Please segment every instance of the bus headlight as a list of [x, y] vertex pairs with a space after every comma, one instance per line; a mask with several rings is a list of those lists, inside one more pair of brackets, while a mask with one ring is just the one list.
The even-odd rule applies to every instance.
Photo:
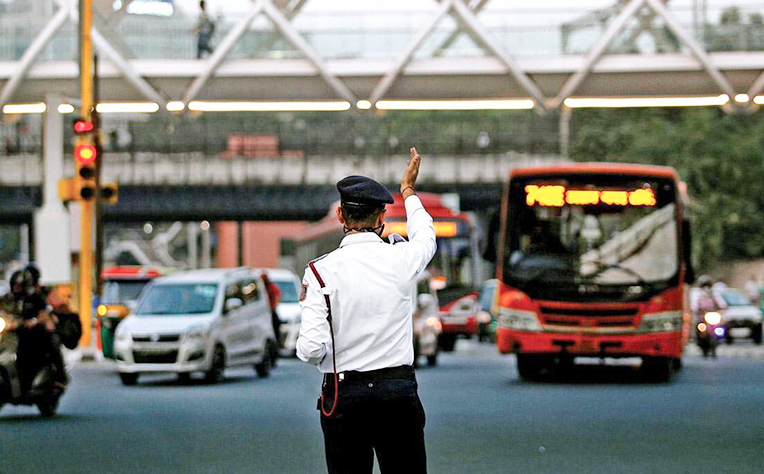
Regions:
[[515, 330], [522, 331], [541, 331], [542, 327], [535, 312], [504, 308], [500, 308], [499, 324], [504, 327]]
[[671, 311], [662, 313], [646, 314], [641, 317], [641, 323], [639, 327], [639, 332], [661, 332], [680, 331], [682, 326], [682, 313], [678, 311]]
[[721, 317], [720, 313], [716, 312], [707, 312], [704, 316], [704, 321], [709, 325], [716, 325], [720, 323], [721, 321]]

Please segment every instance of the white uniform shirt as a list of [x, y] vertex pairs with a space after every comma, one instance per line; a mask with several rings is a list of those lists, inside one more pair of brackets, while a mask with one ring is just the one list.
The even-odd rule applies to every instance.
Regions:
[[[416, 302], [416, 282], [436, 252], [436, 238], [432, 219], [417, 196], [409, 196], [405, 201], [409, 241], [390, 245], [374, 233], [366, 232], [347, 235], [343, 239], [338, 249], [315, 261], [314, 265], [325, 283], [331, 302], [338, 372], [349, 371], [366, 371], [413, 364], [413, 330], [412, 315]], [[320, 371], [326, 373], [333, 372], [331, 338], [325, 299], [319, 284], [311, 269], [307, 266], [304, 276], [300, 333], [296, 347], [297, 356], [304, 361], [318, 366]]]

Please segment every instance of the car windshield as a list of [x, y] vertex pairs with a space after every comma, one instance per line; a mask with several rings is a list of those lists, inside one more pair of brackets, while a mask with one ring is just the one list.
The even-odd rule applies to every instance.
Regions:
[[739, 291], [733, 290], [726, 290], [722, 292], [722, 296], [724, 300], [728, 306], [750, 306], [751, 304], [747, 297]]
[[281, 280], [272, 280], [279, 288], [281, 292], [281, 302], [286, 303], [298, 303], [298, 296], [296, 287], [293, 281], [289, 280], [287, 281]]
[[628, 178], [601, 177], [543, 180], [533, 179], [513, 182], [512, 188], [507, 256], [505, 269], [508, 280], [523, 285], [563, 284], [607, 286], [612, 285], [641, 285], [669, 280], [678, 272], [678, 235], [674, 189], [672, 183]]
[[218, 284], [161, 284], [152, 286], [142, 300], [135, 314], [140, 315], [172, 315], [205, 314], [213, 311], [218, 291]]
[[101, 303], [106, 304], [123, 304], [132, 301], [136, 301], [149, 280], [109, 280], [104, 283]]

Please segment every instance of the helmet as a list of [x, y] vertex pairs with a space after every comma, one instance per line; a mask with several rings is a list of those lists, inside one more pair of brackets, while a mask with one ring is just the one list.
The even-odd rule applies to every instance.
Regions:
[[35, 286], [39, 285], [41, 274], [39, 266], [33, 262], [29, 262], [24, 268], [24, 270], [28, 271], [31, 277], [32, 281], [32, 285]]
[[32, 281], [33, 277], [29, 271], [25, 269], [21, 269], [14, 272], [11, 276], [9, 280], [11, 294], [18, 297], [29, 294], [34, 288]]
[[701, 275], [697, 280], [696, 282], [698, 286], [702, 288], [705, 287], [711, 287], [713, 284], [713, 278], [708, 275]]

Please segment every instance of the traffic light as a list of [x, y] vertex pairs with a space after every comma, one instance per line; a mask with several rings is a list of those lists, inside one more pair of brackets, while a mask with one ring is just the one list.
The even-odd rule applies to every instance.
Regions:
[[73, 123], [73, 130], [76, 135], [82, 135], [91, 132], [95, 131], [95, 125], [93, 122], [80, 118], [76, 118]]
[[96, 169], [98, 158], [98, 149], [95, 145], [95, 139], [96, 127], [94, 122], [81, 118], [77, 118], [73, 123], [73, 130], [77, 137], [77, 143], [74, 150], [76, 173], [75, 177], [76, 187], [76, 192], [75, 197], [80, 200], [88, 201], [95, 198], [97, 189], [96, 182]]
[[115, 181], [101, 184], [100, 189], [100, 197], [105, 204], [115, 205], [118, 201], [118, 185]]
[[96, 197], [96, 163], [98, 156], [97, 150], [95, 146], [84, 144], [80, 144], [75, 147], [75, 154], [77, 173], [77, 187], [79, 199], [88, 201]]

